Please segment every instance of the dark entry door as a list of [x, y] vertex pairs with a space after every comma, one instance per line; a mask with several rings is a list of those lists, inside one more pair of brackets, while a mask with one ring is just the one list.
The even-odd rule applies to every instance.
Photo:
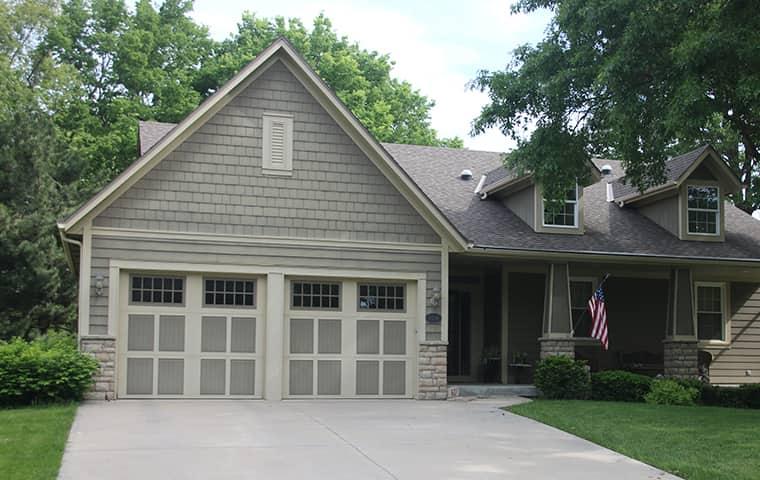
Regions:
[[471, 305], [471, 292], [451, 290], [449, 294], [449, 330], [448, 361], [448, 377], [469, 376], [471, 367], [470, 363]]

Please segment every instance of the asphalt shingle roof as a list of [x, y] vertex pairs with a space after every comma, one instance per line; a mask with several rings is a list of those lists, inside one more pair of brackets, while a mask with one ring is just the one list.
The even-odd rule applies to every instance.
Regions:
[[[634, 209], [607, 202], [607, 182], [612, 183], [613, 188], [629, 187], [620, 182], [624, 172], [620, 161], [603, 159], [594, 159], [595, 166], [611, 165], [612, 173], [584, 189], [584, 221], [585, 233], [581, 235], [538, 233], [496, 199], [481, 200], [474, 192], [482, 174], [494, 182], [513, 174], [503, 167], [502, 153], [447, 148], [384, 143], [383, 147], [468, 241], [477, 246], [521, 250], [578, 252], [736, 259], [760, 259], [760, 222], [728, 202], [725, 203], [726, 242], [682, 241]], [[143, 153], [173, 128], [172, 124], [153, 122], [140, 122], [140, 148]], [[704, 147], [668, 160], [668, 178], [678, 179], [704, 151]], [[469, 169], [474, 173], [470, 180], [460, 179], [462, 169]]]
[[[665, 165], [665, 180], [664, 184], [678, 181], [681, 177], [699, 158], [709, 147], [707, 144], [687, 153], [666, 160]], [[625, 183], [625, 176], [612, 183], [614, 197], [617, 199], [640, 193], [637, 187], [632, 184]], [[646, 193], [658, 187], [651, 187], [641, 194]]]

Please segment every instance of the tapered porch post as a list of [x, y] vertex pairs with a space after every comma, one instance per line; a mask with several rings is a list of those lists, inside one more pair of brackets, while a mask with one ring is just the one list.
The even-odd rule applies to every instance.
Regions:
[[569, 267], [567, 263], [553, 263], [548, 266], [546, 281], [542, 335], [539, 339], [540, 345], [540, 355], [542, 359], [552, 355], [563, 355], [571, 357], [575, 356], [570, 298], [569, 277]]
[[671, 269], [666, 334], [663, 343], [664, 376], [684, 378], [698, 376], [699, 372], [698, 363], [698, 343], [695, 320], [694, 307], [694, 290], [691, 270], [687, 268]]

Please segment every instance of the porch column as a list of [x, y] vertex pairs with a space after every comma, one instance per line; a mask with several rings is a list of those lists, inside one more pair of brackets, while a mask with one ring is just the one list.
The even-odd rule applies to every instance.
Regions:
[[546, 277], [546, 283], [544, 301], [544, 312], [542, 336], [539, 340], [541, 348], [540, 355], [542, 359], [552, 355], [563, 355], [571, 357], [575, 357], [575, 349], [572, 330], [572, 319], [570, 303], [569, 272], [569, 267], [567, 263], [554, 263], [549, 265]]
[[671, 270], [667, 321], [665, 338], [663, 344], [664, 375], [670, 377], [677, 377], [682, 378], [698, 376], [698, 343], [695, 324], [693, 283], [691, 270], [687, 268], [677, 268]]

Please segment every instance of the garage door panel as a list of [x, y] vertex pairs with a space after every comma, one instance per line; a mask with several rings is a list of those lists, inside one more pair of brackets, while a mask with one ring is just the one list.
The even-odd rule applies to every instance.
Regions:
[[339, 360], [318, 360], [318, 378], [317, 395], [341, 395], [341, 384], [342, 380], [341, 367], [342, 362]]
[[234, 353], [255, 353], [256, 337], [256, 319], [251, 317], [232, 317], [231, 322], [231, 340], [230, 351]]
[[164, 352], [183, 352], [185, 349], [185, 316], [179, 315], [161, 315], [159, 318], [159, 351]]
[[224, 395], [226, 383], [226, 361], [223, 359], [201, 359], [200, 366], [200, 395]]
[[290, 327], [289, 332], [290, 354], [310, 354], [314, 352], [314, 323], [313, 319], [294, 318], [290, 320]]
[[383, 395], [404, 395], [406, 392], [406, 361], [393, 361], [387, 360], [383, 362]]
[[379, 372], [380, 362], [373, 360], [358, 360], [356, 363], [356, 395], [379, 395]]
[[378, 354], [380, 351], [379, 347], [380, 331], [380, 322], [377, 320], [358, 320], [356, 323], [356, 350], [358, 354]]
[[153, 392], [153, 358], [127, 358], [126, 393], [132, 395], [151, 395]]
[[341, 320], [337, 319], [318, 319], [318, 353], [323, 354], [341, 354], [342, 335]]
[[290, 395], [313, 395], [313, 360], [290, 360], [289, 365], [289, 391]]
[[158, 361], [158, 385], [157, 387], [159, 395], [182, 395], [184, 392], [184, 359], [168, 359], [160, 358]]
[[406, 354], [406, 341], [407, 321], [385, 320], [383, 323], [383, 353], [387, 355], [394, 354], [402, 355]]
[[201, 352], [225, 352], [227, 349], [227, 318], [220, 316], [203, 316], [201, 320]]
[[253, 395], [255, 386], [255, 360], [235, 359], [230, 359], [230, 395]]
[[152, 351], [154, 348], [155, 331], [154, 320], [154, 315], [128, 315], [128, 351]]

